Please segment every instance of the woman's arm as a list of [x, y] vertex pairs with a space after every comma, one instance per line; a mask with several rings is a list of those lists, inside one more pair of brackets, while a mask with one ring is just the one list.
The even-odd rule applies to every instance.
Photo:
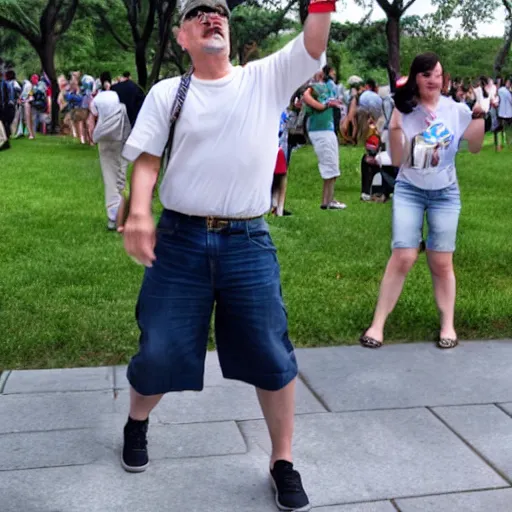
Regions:
[[404, 155], [404, 142], [402, 120], [402, 113], [395, 107], [390, 121], [389, 130], [389, 150], [391, 157], [392, 165], [395, 167], [401, 167]]
[[328, 106], [321, 103], [314, 99], [311, 93], [311, 89], [309, 87], [305, 92], [303, 96], [303, 99], [306, 104], [311, 107], [318, 111], [322, 111], [327, 110]]

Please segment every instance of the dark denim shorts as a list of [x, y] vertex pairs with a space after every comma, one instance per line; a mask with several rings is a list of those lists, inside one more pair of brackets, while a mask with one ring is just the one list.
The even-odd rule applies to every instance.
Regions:
[[139, 351], [132, 359], [128, 368], [128, 379], [133, 388], [142, 395], [153, 395], [174, 391], [203, 390], [204, 365], [212, 313], [215, 307], [215, 338], [218, 355], [224, 378], [245, 382], [265, 390], [275, 391], [285, 387], [297, 374], [297, 364], [293, 348], [288, 336], [287, 315], [281, 293], [280, 272], [276, 252], [264, 218], [240, 221], [230, 221], [219, 227], [208, 227], [205, 218], [193, 217], [165, 210], [157, 226], [156, 260], [151, 268], [146, 269], [136, 309], [136, 316], [141, 333]]

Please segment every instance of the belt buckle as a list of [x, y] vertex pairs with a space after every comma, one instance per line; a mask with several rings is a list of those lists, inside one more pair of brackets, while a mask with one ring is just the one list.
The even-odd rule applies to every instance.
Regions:
[[210, 230], [220, 230], [225, 228], [229, 226], [229, 221], [227, 220], [221, 219], [214, 217], [209, 217], [211, 216], [207, 217], [207, 229]]

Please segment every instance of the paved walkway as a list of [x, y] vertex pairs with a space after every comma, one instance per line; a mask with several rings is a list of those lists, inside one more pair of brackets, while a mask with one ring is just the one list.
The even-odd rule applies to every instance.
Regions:
[[[301, 378], [298, 386], [295, 457], [316, 512], [511, 512], [512, 503], [512, 340], [463, 343], [454, 351], [441, 351], [430, 344], [389, 345], [375, 352], [358, 346], [298, 350]], [[269, 442], [254, 392], [249, 386], [222, 379], [215, 354], [208, 354], [205, 390], [201, 393], [182, 393], [165, 397], [152, 416], [149, 443], [152, 464], [145, 474], [127, 474], [120, 468], [121, 431], [127, 415], [128, 394], [124, 367], [4, 372], [0, 378], [0, 506], [1, 512], [204, 512], [272, 512], [276, 511], [267, 478]]]

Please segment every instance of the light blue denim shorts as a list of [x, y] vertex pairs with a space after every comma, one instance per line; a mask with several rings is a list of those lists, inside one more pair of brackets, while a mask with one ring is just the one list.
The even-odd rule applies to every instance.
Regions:
[[392, 226], [393, 230], [392, 249], [403, 248], [418, 248], [423, 236], [423, 227], [425, 216], [427, 221], [428, 235], [426, 242], [426, 250], [442, 252], [455, 252], [458, 222], [461, 209], [460, 193], [458, 185], [454, 184], [446, 188], [438, 190], [424, 190], [403, 181], [397, 181], [394, 188]]

